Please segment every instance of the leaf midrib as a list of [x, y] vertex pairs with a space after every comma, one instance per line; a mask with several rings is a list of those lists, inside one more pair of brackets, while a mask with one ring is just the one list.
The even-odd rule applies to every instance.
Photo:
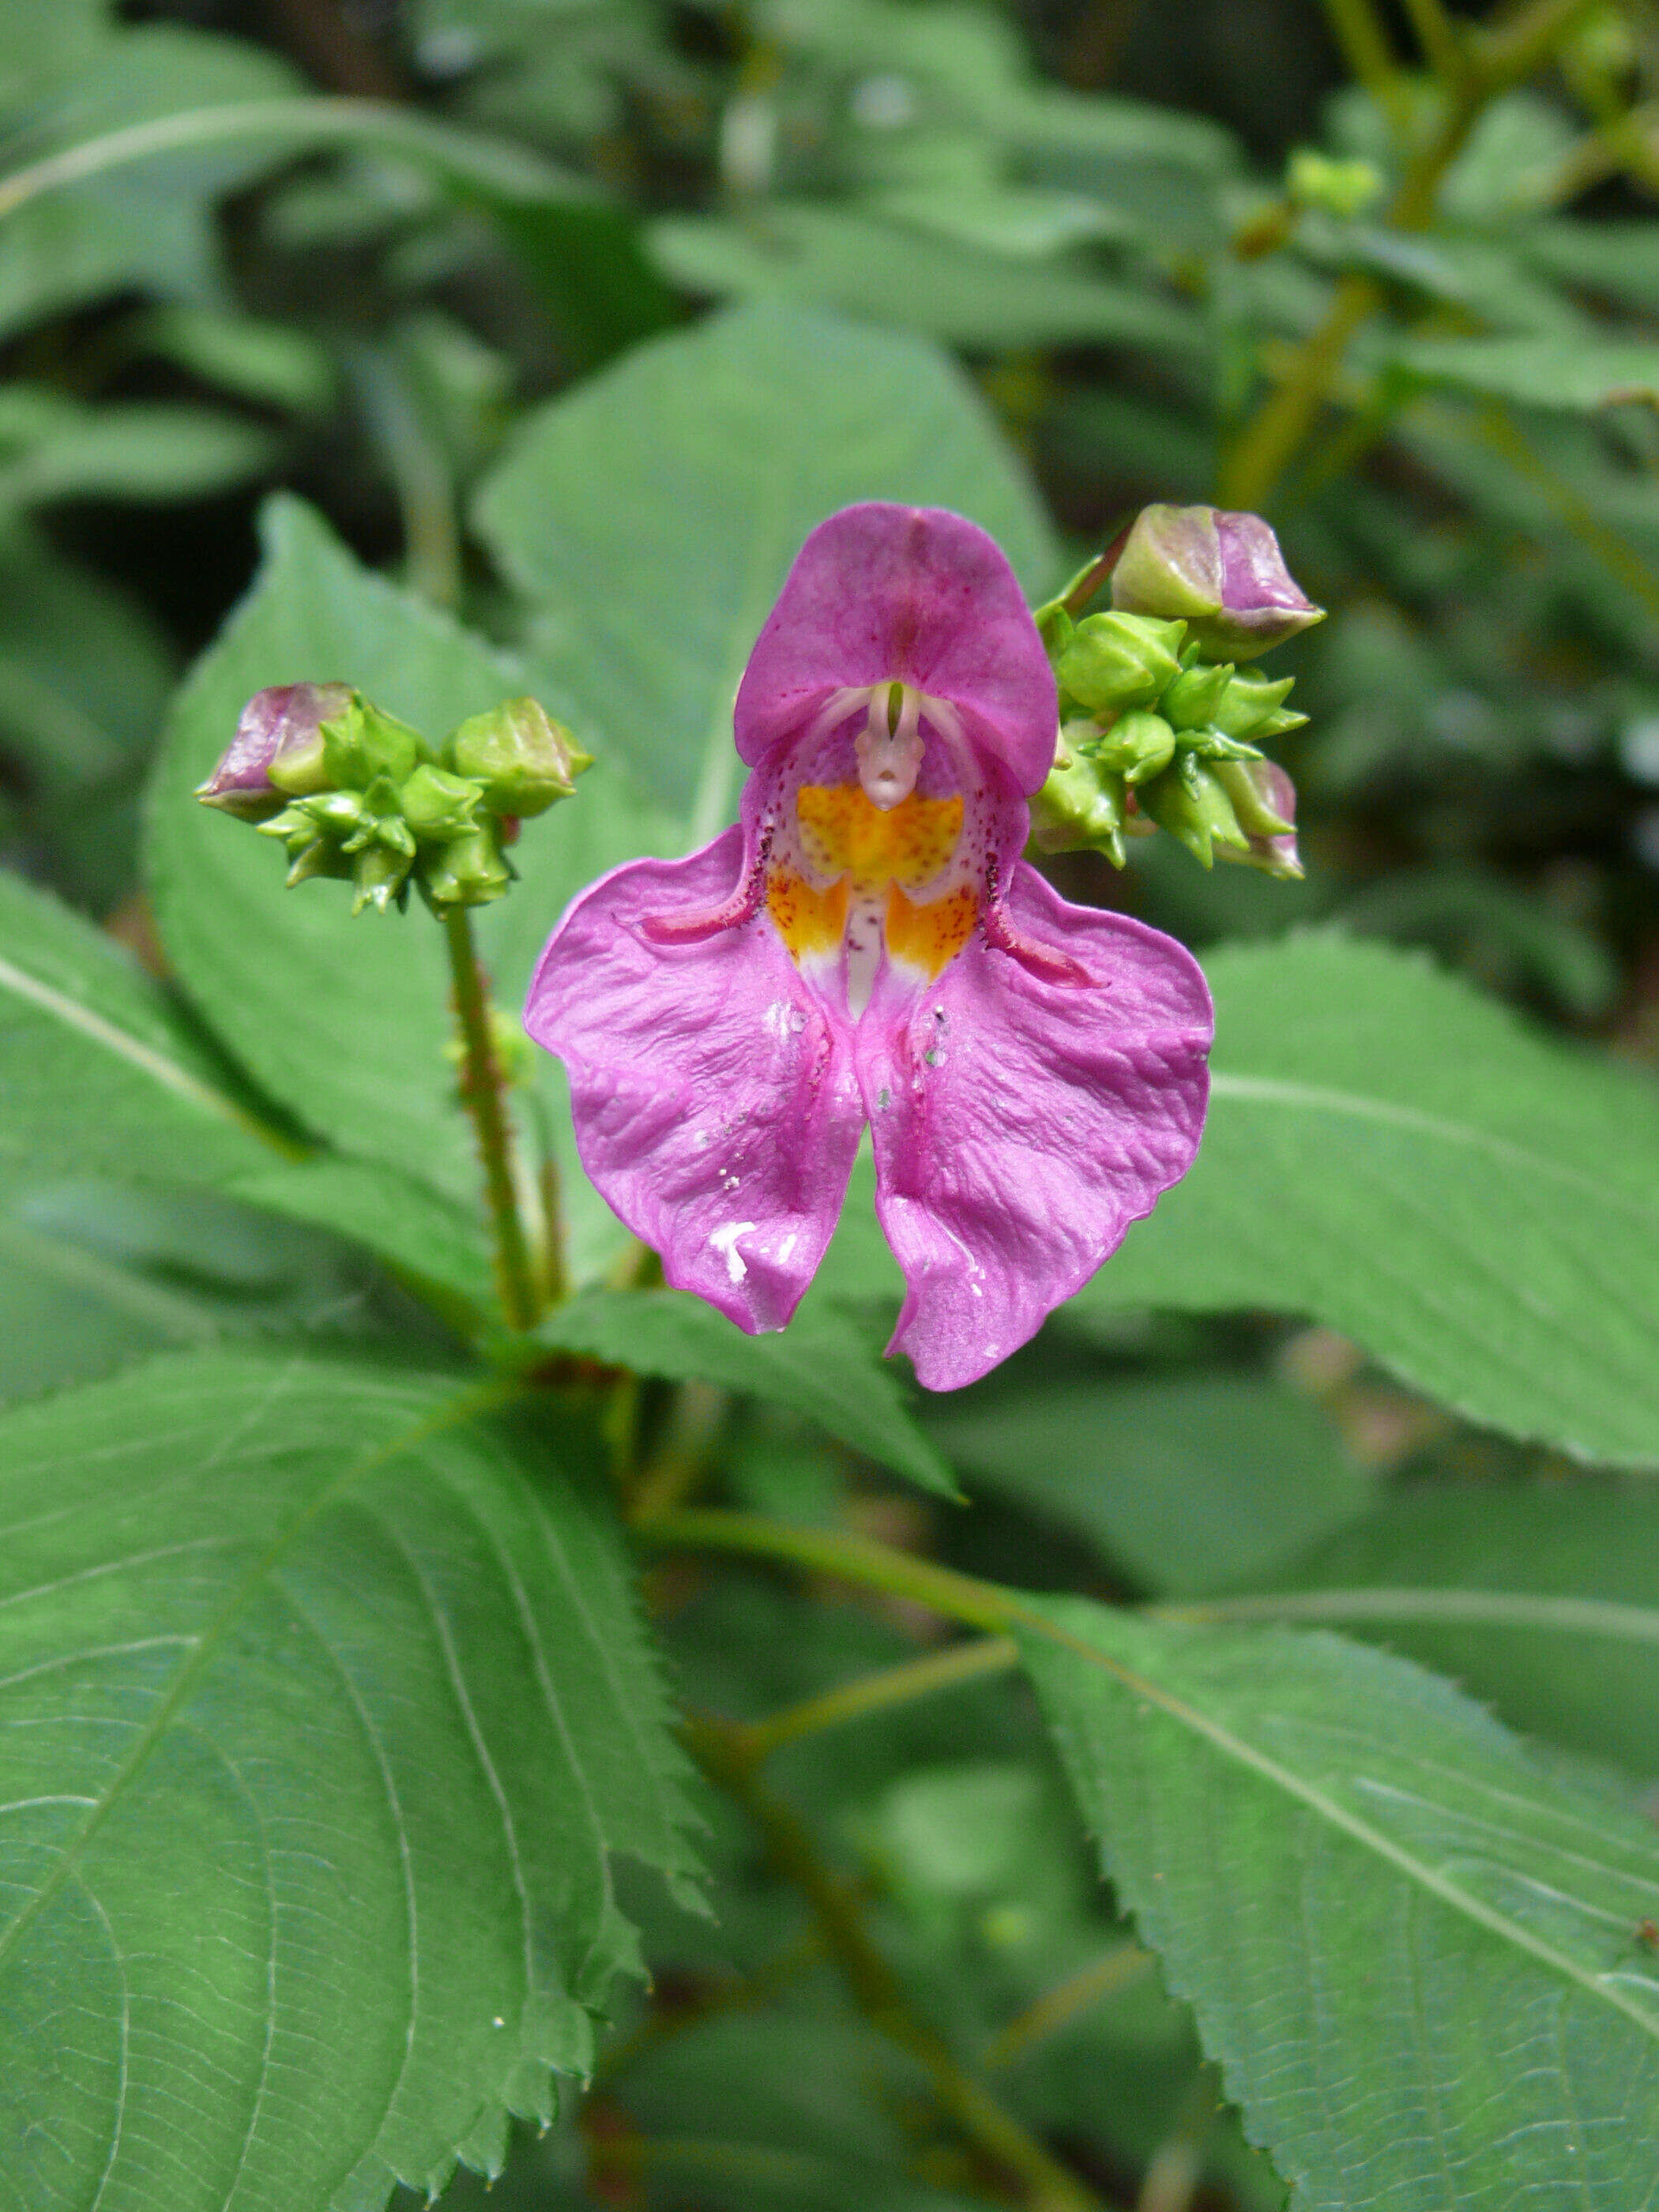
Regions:
[[1620, 2011], [1654, 2039], [1659, 2042], [1659, 2018], [1613, 1990], [1566, 1954], [1454, 1882], [1324, 1791], [1158, 1682], [1018, 1601], [1010, 1606], [1010, 1626], [1042, 1635], [1045, 1640], [1103, 1668], [1132, 1694], [1147, 1701], [1221, 1753], [1302, 1804], [1454, 1910]]
[[1644, 1227], [1659, 1226], [1659, 1206], [1645, 1204], [1633, 1194], [1552, 1157], [1481, 1128], [1377, 1097], [1285, 1079], [1220, 1073], [1212, 1074], [1212, 1096], [1341, 1115], [1393, 1127], [1485, 1154], [1497, 1164], [1548, 1178], [1626, 1214]]

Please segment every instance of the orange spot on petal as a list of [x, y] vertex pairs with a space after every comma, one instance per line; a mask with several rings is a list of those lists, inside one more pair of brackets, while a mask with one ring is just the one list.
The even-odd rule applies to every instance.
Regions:
[[890, 957], [922, 969], [933, 980], [972, 937], [979, 903], [973, 886], [963, 885], [931, 902], [914, 904], [896, 884], [889, 893], [885, 922], [886, 945]]
[[860, 784], [800, 787], [797, 798], [797, 813], [802, 853], [813, 871], [823, 875], [848, 875], [860, 891], [878, 890], [894, 882], [913, 891], [939, 875], [954, 854], [963, 829], [963, 806], [960, 796], [929, 799], [913, 794], [886, 812], [874, 806]]
[[820, 891], [789, 869], [776, 866], [769, 872], [766, 896], [768, 912], [782, 940], [798, 964], [804, 957], [830, 953], [839, 947], [846, 924], [848, 890], [844, 879]]

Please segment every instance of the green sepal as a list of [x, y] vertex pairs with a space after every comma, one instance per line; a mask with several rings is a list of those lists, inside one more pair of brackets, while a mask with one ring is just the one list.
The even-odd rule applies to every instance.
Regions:
[[1182, 744], [1205, 762], [1261, 760], [1263, 757], [1259, 748], [1225, 735], [1212, 727], [1182, 733]]
[[1296, 834], [1295, 821], [1285, 819], [1266, 802], [1257, 782], [1237, 766], [1224, 763], [1215, 770], [1216, 777], [1226, 793], [1239, 826], [1249, 836], [1265, 838]]
[[1178, 673], [1185, 623], [1111, 611], [1090, 616], [1076, 625], [1074, 635], [1057, 661], [1056, 672], [1062, 690], [1089, 711], [1152, 705]]
[[343, 841], [343, 849], [349, 854], [360, 853], [376, 844], [411, 860], [416, 849], [415, 838], [401, 811], [399, 788], [388, 774], [377, 775], [362, 796], [360, 818], [355, 829]]
[[416, 836], [424, 842], [446, 841], [476, 829], [477, 810], [485, 797], [482, 785], [474, 778], [455, 775], [428, 763], [421, 763], [403, 785], [398, 797], [403, 816]]
[[308, 844], [290, 843], [289, 848], [290, 866], [284, 883], [289, 890], [313, 878], [348, 878], [353, 871], [344, 858], [338, 846], [325, 837], [317, 836]]
[[1088, 747], [1100, 765], [1121, 774], [1129, 786], [1135, 787], [1167, 769], [1176, 752], [1176, 734], [1162, 715], [1146, 709], [1133, 709], [1120, 716], [1113, 725]]
[[446, 740], [444, 759], [461, 776], [475, 780], [482, 788], [483, 805], [492, 813], [509, 817], [534, 817], [560, 799], [574, 795], [575, 776], [593, 763], [564, 726], [550, 718], [537, 701], [526, 696], [464, 720]]
[[354, 690], [343, 713], [320, 724], [325, 767], [333, 786], [366, 792], [378, 775], [386, 775], [397, 785], [409, 776], [420, 759], [429, 756], [429, 747], [417, 731], [381, 710]]
[[1076, 630], [1076, 623], [1062, 599], [1056, 599], [1033, 611], [1033, 619], [1051, 662], [1055, 665], [1071, 642]]

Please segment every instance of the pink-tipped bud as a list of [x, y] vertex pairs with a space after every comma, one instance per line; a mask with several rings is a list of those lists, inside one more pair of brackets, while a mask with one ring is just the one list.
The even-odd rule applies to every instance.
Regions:
[[1127, 537], [1112, 577], [1113, 606], [1124, 611], [1188, 622], [1188, 635], [1209, 659], [1237, 661], [1251, 659], [1323, 619], [1323, 611], [1309, 600], [1289, 574], [1273, 529], [1261, 517], [1247, 513], [1156, 504], [1142, 511]]
[[[255, 694], [244, 708], [231, 743], [210, 777], [195, 792], [199, 800], [246, 820], [260, 823], [280, 811], [289, 798], [326, 790], [331, 785], [323, 767], [322, 722], [343, 712], [351, 696], [348, 685], [332, 683], [275, 686]], [[280, 783], [272, 781], [272, 769], [280, 763]]]
[[1247, 840], [1247, 850], [1225, 852], [1224, 856], [1280, 878], [1300, 879], [1304, 872], [1299, 860], [1296, 822], [1297, 793], [1291, 778], [1279, 763], [1265, 759], [1218, 763], [1213, 770], [1231, 799], [1237, 820]]

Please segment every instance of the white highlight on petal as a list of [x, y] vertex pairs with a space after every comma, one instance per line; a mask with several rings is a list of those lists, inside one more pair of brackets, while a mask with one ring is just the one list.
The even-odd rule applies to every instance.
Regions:
[[746, 1262], [737, 1249], [738, 1239], [744, 1234], [753, 1231], [757, 1225], [752, 1220], [728, 1224], [711, 1236], [709, 1242], [712, 1248], [721, 1254], [724, 1258], [729, 1279], [734, 1285], [742, 1281], [747, 1274]]
[[911, 795], [922, 761], [926, 742], [920, 726], [923, 696], [912, 686], [896, 683], [876, 686], [871, 692], [865, 725], [854, 740], [861, 787], [872, 805], [879, 811], [889, 811]]

